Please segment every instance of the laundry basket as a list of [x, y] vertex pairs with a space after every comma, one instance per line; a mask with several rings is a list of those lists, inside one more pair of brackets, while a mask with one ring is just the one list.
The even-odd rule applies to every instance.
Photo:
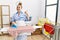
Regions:
[[[50, 34], [50, 40], [54, 40], [53, 36], [54, 34], [54, 26], [51, 24], [45, 23], [43, 27], [45, 30], [47, 32]], [[46, 38], [42, 39], [44, 40]], [[47, 35], [48, 35], [49, 34], [47, 34]]]

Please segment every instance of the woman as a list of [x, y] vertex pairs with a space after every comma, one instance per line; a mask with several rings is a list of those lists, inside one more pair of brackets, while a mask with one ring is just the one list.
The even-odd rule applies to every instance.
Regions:
[[[13, 26], [14, 24], [17, 28], [16, 21], [21, 21], [19, 20], [26, 21], [28, 20], [28, 15], [26, 11], [25, 12], [25, 13], [21, 11], [22, 7], [22, 3], [19, 3], [17, 6], [17, 11], [13, 16], [11, 20]], [[26, 40], [27, 39], [27, 35], [23, 34], [21, 35], [17, 35], [19, 36], [15, 39], [20, 40]]]

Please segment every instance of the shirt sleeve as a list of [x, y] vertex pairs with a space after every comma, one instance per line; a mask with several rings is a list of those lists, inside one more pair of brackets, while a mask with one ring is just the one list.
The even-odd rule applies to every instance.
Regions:
[[15, 22], [14, 16], [11, 17], [11, 22]]
[[25, 15], [25, 21], [28, 21], [28, 18], [26, 14]]

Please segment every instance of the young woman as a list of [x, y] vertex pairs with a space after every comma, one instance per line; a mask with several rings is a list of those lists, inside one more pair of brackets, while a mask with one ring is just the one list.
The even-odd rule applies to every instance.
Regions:
[[[13, 16], [11, 20], [12, 24], [12, 25], [16, 25], [16, 21], [18, 21], [22, 20], [23, 21], [27, 21], [28, 19], [28, 15], [26, 11], [24, 12], [21, 11], [22, 7], [22, 3], [18, 3], [17, 7], [17, 11]], [[16, 39], [19, 40], [27, 40], [27, 35], [23, 33], [24, 34], [18, 35]]]

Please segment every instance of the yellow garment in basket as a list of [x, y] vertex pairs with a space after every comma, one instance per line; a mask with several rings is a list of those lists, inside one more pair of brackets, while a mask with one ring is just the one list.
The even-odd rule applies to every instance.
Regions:
[[46, 31], [43, 32], [47, 35], [51, 35]]
[[46, 23], [52, 23], [46, 18], [41, 18], [40, 20], [39, 18], [38, 25], [39, 26], [43, 26], [45, 22]]

